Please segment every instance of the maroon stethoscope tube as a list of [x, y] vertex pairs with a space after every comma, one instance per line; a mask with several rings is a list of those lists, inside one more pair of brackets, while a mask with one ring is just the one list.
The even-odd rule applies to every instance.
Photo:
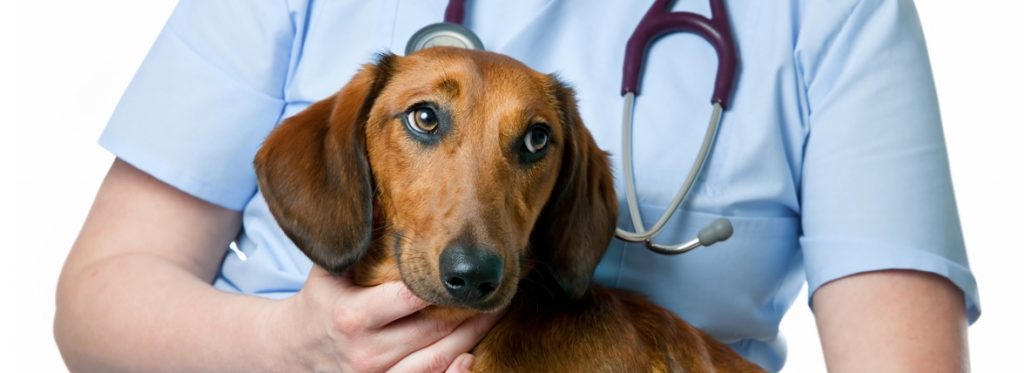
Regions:
[[621, 95], [631, 92], [639, 96], [640, 74], [643, 68], [645, 55], [652, 43], [661, 37], [674, 32], [689, 32], [699, 35], [714, 47], [718, 58], [718, 66], [711, 102], [720, 104], [723, 108], [727, 106], [733, 84], [738, 63], [738, 58], [723, 0], [710, 0], [712, 19], [690, 12], [670, 12], [674, 0], [656, 0], [644, 16], [629, 39], [626, 47]]
[[444, 18], [444, 22], [452, 23], [461, 25], [464, 19], [465, 5], [465, 0], [450, 0], [445, 10]]

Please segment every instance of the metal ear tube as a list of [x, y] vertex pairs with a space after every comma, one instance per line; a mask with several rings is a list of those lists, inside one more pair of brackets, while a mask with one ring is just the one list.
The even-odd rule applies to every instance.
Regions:
[[416, 32], [409, 40], [406, 45], [405, 54], [408, 55], [423, 49], [436, 46], [447, 46], [478, 50], [485, 50], [483, 44], [477, 35], [462, 25], [465, 5], [463, 0], [451, 0], [446, 8], [444, 22], [436, 23], [426, 26]]

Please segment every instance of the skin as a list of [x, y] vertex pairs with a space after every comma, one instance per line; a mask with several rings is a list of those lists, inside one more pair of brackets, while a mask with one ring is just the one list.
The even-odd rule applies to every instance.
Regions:
[[812, 301], [828, 370], [832, 372], [969, 372], [966, 313], [962, 292], [948, 280], [936, 275], [912, 271], [890, 270], [864, 273], [840, 279], [824, 285], [815, 292]]

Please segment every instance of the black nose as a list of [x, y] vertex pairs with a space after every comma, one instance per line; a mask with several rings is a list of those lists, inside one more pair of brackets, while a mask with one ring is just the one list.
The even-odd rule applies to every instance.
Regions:
[[452, 246], [444, 250], [440, 257], [440, 269], [441, 279], [448, 292], [456, 298], [469, 303], [478, 302], [484, 299], [498, 287], [502, 278], [503, 266], [503, 258], [492, 250], [473, 248], [468, 248], [461, 246]]

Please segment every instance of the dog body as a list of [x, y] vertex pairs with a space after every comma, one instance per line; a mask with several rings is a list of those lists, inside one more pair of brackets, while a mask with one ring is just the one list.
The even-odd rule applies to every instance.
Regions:
[[434, 305], [421, 312], [436, 318], [460, 318], [469, 314], [507, 309], [507, 313], [472, 352], [476, 355], [473, 371], [609, 371], [757, 372], [760, 368], [662, 308], [635, 294], [591, 285], [590, 279], [614, 232], [617, 215], [616, 199], [606, 154], [597, 147], [579, 117], [573, 92], [554, 76], [541, 74], [510, 58], [492, 53], [448, 48], [430, 48], [406, 57], [382, 56], [376, 65], [367, 65], [337, 94], [311, 106], [276, 128], [259, 151], [255, 164], [260, 187], [280, 227], [313, 262], [335, 274], [349, 271], [357, 284], [368, 286], [401, 280], [416, 294]]

